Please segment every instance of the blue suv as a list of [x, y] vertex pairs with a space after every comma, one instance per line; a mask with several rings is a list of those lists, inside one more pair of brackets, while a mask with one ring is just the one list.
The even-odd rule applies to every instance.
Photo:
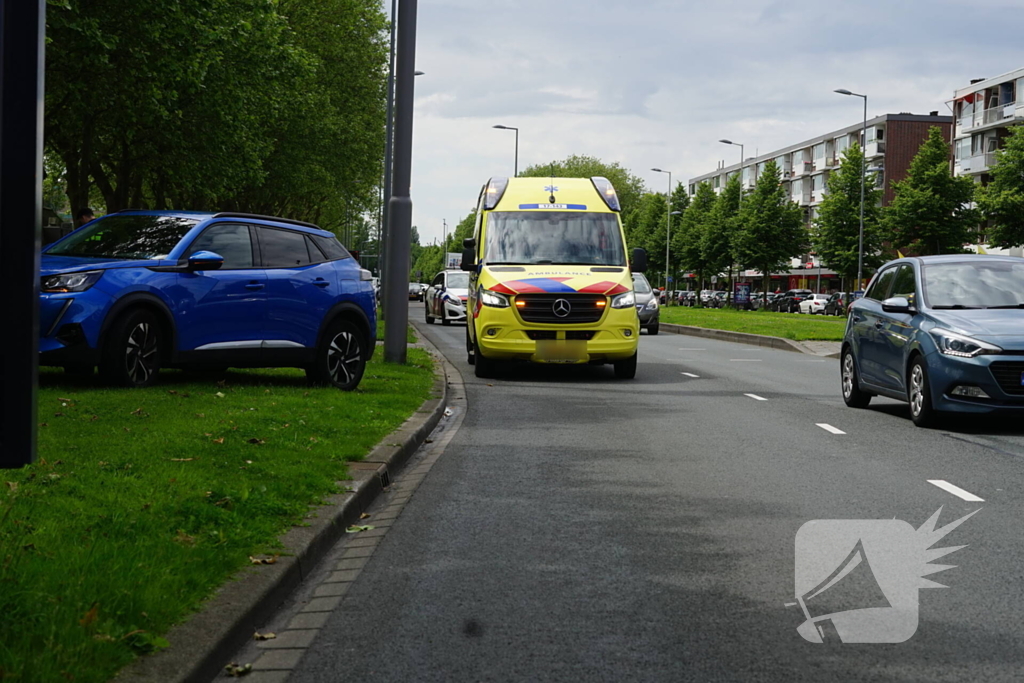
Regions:
[[361, 267], [332, 234], [308, 223], [241, 213], [206, 213], [132, 210], [114, 213], [91, 222], [46, 248], [41, 260], [40, 361], [42, 365], [63, 366], [67, 372], [90, 373], [97, 365], [102, 375], [119, 386], [142, 387], [152, 383], [161, 367], [216, 370], [231, 367], [304, 367], [311, 383], [352, 391], [359, 383], [376, 341], [375, 297], [370, 273]]

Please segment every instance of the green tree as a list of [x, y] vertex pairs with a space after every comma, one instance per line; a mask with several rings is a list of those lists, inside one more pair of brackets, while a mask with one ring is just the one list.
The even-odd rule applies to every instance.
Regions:
[[643, 181], [615, 162], [609, 164], [594, 157], [583, 155], [572, 155], [563, 160], [529, 166], [526, 170], [520, 173], [520, 177], [554, 177], [587, 178], [598, 176], [607, 178], [615, 188], [622, 210], [622, 215], [627, 216], [638, 205], [645, 190]]
[[944, 140], [940, 127], [931, 127], [926, 141], [922, 144], [912, 162], [906, 179], [892, 183], [895, 193], [893, 201], [883, 211], [882, 222], [886, 235], [892, 247], [906, 254], [925, 255], [963, 252], [964, 245], [972, 241], [972, 235], [980, 220], [980, 212], [971, 206], [974, 196], [975, 185], [971, 177], [955, 177], [951, 175], [949, 144]]
[[732, 279], [732, 267], [735, 262], [733, 244], [737, 226], [741, 194], [741, 186], [739, 174], [735, 174], [727, 182], [721, 193], [718, 194], [714, 204], [706, 215], [700, 235], [700, 243], [701, 257], [709, 274], [716, 275], [728, 270], [730, 284]]
[[683, 269], [693, 272], [699, 282], [703, 283], [704, 278], [709, 274], [702, 247], [705, 224], [718, 198], [710, 184], [705, 181], [699, 184], [680, 221], [680, 226], [673, 236], [673, 249]]
[[757, 180], [754, 191], [744, 198], [734, 242], [737, 260], [746, 266], [761, 271], [763, 279], [763, 291], [768, 292], [771, 273], [788, 269], [789, 259], [805, 252], [807, 248], [808, 237], [800, 207], [790, 199], [780, 181], [781, 175], [775, 161], [769, 160]]
[[665, 270], [666, 236], [666, 200], [664, 194], [649, 192], [643, 195], [637, 208], [633, 215], [632, 237], [627, 234], [627, 242], [630, 247], [637, 247], [644, 248], [648, 254], [649, 272], [664, 274]]
[[[860, 233], [861, 177], [863, 154], [859, 145], [854, 144], [843, 153], [839, 169], [832, 172], [828, 180], [828, 190], [819, 207], [819, 214], [812, 227], [811, 244], [821, 260], [845, 279], [855, 281], [858, 271], [859, 237]], [[875, 174], [865, 177], [864, 197], [863, 265], [866, 272], [877, 268], [883, 261], [881, 254], [880, 202], [882, 191], [876, 187]]]
[[995, 164], [989, 168], [992, 179], [988, 185], [979, 189], [977, 200], [983, 215], [990, 223], [987, 229], [988, 241], [992, 246], [1000, 248], [1011, 248], [1024, 244], [1024, 127], [1017, 126], [1010, 129], [1010, 134], [1001, 150], [997, 151]]

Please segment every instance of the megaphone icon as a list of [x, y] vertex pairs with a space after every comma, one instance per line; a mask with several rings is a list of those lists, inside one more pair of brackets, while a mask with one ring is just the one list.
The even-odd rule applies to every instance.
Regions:
[[796, 629], [804, 638], [813, 642], [843, 642], [832, 619], [839, 614], [853, 610], [893, 607], [878, 583], [867, 556], [862, 540], [858, 540], [846, 557], [830, 574], [812, 589], [796, 598], [807, 619]]

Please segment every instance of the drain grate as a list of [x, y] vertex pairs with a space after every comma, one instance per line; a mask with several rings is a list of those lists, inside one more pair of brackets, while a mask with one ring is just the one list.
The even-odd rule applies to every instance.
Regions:
[[386, 469], [379, 474], [380, 482], [383, 489], [388, 489], [391, 483], [389, 473], [390, 472]]

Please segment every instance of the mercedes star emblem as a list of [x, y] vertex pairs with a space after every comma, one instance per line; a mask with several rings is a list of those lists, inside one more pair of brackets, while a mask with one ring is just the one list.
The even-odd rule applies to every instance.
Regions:
[[562, 318], [568, 316], [571, 311], [571, 306], [568, 300], [562, 299], [557, 299], [552, 306], [552, 311], [557, 317]]

